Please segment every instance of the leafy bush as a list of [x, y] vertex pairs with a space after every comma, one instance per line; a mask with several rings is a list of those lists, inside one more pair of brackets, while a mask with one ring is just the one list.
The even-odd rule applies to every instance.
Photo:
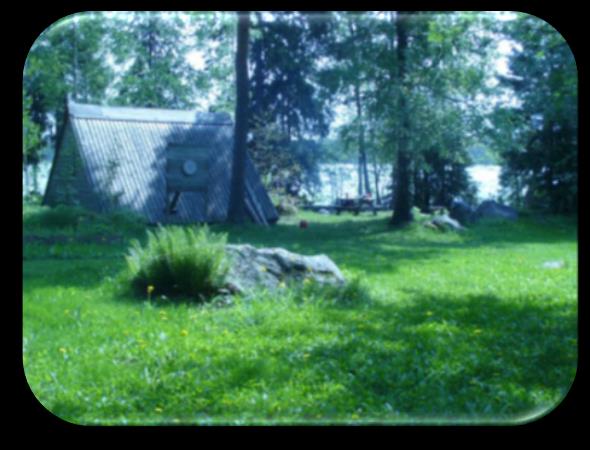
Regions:
[[298, 214], [298, 209], [296, 201], [293, 197], [287, 196], [280, 196], [275, 203], [276, 208], [278, 213], [283, 216], [290, 216]]
[[128, 268], [127, 278], [136, 293], [147, 297], [164, 295], [172, 297], [188, 297], [194, 300], [202, 301], [215, 295], [221, 287], [228, 269], [225, 257], [225, 244], [228, 237], [224, 234], [214, 234], [205, 226], [198, 228], [173, 227], [159, 227], [155, 232], [147, 231], [147, 243], [143, 246], [136, 240], [132, 241], [126, 260]]

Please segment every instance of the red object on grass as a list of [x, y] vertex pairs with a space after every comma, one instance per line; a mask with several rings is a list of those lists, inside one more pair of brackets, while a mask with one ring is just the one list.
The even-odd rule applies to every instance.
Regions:
[[304, 229], [308, 227], [308, 222], [305, 220], [301, 220], [299, 226], [300, 228]]

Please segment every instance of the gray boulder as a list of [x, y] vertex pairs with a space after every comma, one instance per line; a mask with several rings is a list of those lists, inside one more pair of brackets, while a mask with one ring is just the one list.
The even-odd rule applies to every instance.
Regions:
[[458, 221], [462, 223], [466, 223], [474, 221], [475, 209], [463, 200], [458, 199], [453, 201], [450, 210], [450, 216]]
[[514, 209], [505, 205], [503, 205], [491, 200], [488, 200], [481, 203], [477, 209], [474, 216], [478, 219], [487, 218], [491, 219], [514, 220], [518, 219], [518, 212]]
[[463, 231], [465, 229], [458, 221], [453, 219], [447, 215], [434, 215], [429, 222], [436, 227], [443, 230]]
[[230, 263], [230, 267], [226, 279], [226, 287], [233, 293], [238, 293], [242, 294], [260, 288], [274, 290], [292, 282], [303, 282], [306, 278], [323, 284], [344, 285], [345, 280], [341, 272], [332, 260], [325, 255], [306, 256], [290, 252], [281, 248], [264, 248], [258, 249], [250, 245], [227, 245], [226, 250]]

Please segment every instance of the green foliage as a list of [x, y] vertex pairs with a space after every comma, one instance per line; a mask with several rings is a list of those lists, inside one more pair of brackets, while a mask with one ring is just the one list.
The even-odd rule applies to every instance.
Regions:
[[154, 232], [148, 231], [145, 246], [136, 240], [132, 241], [129, 251], [126, 257], [128, 271], [126, 277], [136, 292], [142, 296], [166, 296], [187, 298], [197, 301], [203, 301], [216, 294], [222, 286], [228, 267], [225, 260], [225, 249], [226, 235], [212, 233], [204, 226], [200, 228], [161, 227]]
[[182, 35], [184, 28], [183, 18], [178, 13], [162, 12], [135, 12], [116, 20], [117, 27], [112, 34], [112, 38], [116, 45], [113, 47], [118, 64], [132, 61], [130, 66], [123, 74], [117, 84], [118, 96], [114, 99], [117, 104], [143, 107], [188, 108], [194, 105], [194, 90], [196, 86], [203, 87], [202, 74], [193, 69], [186, 59], [189, 48]]
[[518, 14], [516, 19], [506, 23], [502, 32], [518, 46], [509, 59], [510, 75], [501, 78], [501, 86], [509, 89], [518, 100], [516, 104], [498, 107], [493, 116], [493, 127], [490, 131], [503, 158], [502, 184], [508, 189], [511, 202], [517, 206], [558, 213], [571, 213], [577, 210], [577, 180], [578, 124], [577, 97], [578, 79], [575, 61], [568, 44], [558, 32], [546, 22], [534, 16]]
[[[82, 102], [98, 102], [104, 98], [106, 89], [113, 77], [113, 70], [107, 63], [106, 53], [108, 48], [103, 42], [109, 25], [104, 13], [87, 12], [69, 16], [55, 23], [41, 34], [30, 49], [25, 65], [23, 77], [23, 85], [25, 93], [31, 100], [31, 118], [44, 132], [52, 129], [48, 115], [53, 115], [57, 123], [57, 130], [64, 124], [65, 102], [68, 92], [75, 99]], [[51, 140], [56, 137], [52, 133]]]
[[41, 127], [31, 119], [31, 99], [23, 90], [23, 161], [25, 164], [30, 161], [38, 161], [41, 141]]
[[431, 219], [431, 215], [422, 213], [422, 211], [416, 206], [415, 206], [411, 208], [412, 220], [419, 224], [422, 224], [427, 221]]
[[277, 211], [281, 216], [295, 216], [298, 212], [297, 200], [293, 196], [282, 194], [276, 194], [277, 193], [270, 195]]

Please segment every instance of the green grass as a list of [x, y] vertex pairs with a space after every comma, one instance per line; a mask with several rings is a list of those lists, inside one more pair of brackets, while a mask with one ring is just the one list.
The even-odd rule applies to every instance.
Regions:
[[[417, 227], [394, 231], [388, 228], [386, 214], [336, 217], [303, 213], [271, 228], [218, 226], [212, 229], [228, 233], [228, 242], [280, 247], [306, 254], [329, 254], [348, 278], [360, 277], [370, 297], [342, 304], [304, 296], [294, 290], [275, 295], [263, 294], [252, 300], [238, 299], [233, 306], [177, 304], [123, 297], [115, 280], [125, 265], [124, 256], [129, 240], [144, 233], [110, 231], [121, 239], [79, 244], [76, 240], [85, 230], [69, 231], [72, 242], [24, 242], [23, 359], [28, 382], [41, 404], [58, 416], [73, 423], [128, 424], [286, 424], [522, 422], [550, 411], [564, 398], [575, 376], [577, 361], [577, 241], [575, 221], [559, 218], [540, 221], [530, 217], [514, 223], [484, 223], [461, 233], [442, 233]], [[551, 270], [541, 268], [546, 260], [564, 260], [565, 268]], [[25, 238], [40, 231], [25, 224]], [[296, 225], [302, 217], [311, 223], [303, 230]]]

